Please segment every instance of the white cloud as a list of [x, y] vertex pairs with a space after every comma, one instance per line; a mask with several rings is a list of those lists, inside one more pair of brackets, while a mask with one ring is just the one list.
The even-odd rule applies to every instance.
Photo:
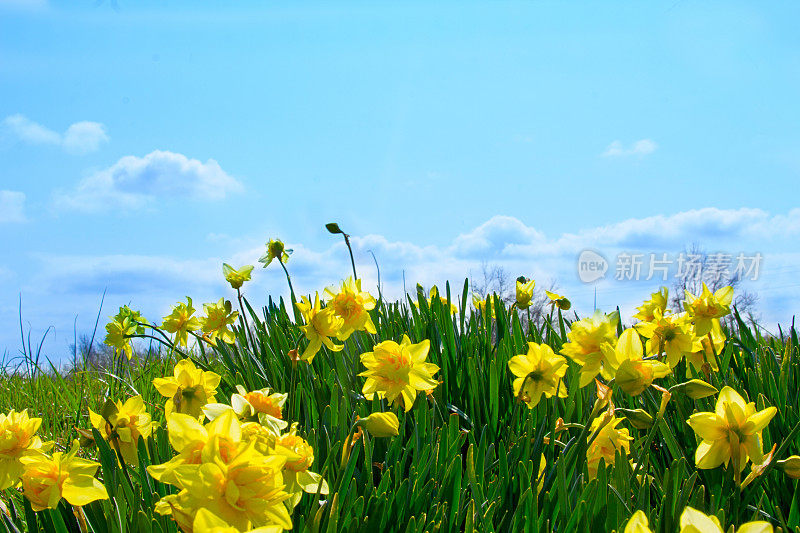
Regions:
[[26, 219], [24, 212], [24, 208], [26, 197], [24, 193], [16, 191], [4, 190], [0, 190], [0, 223], [7, 223], [24, 222]]
[[7, 133], [21, 141], [31, 144], [38, 144], [58, 146], [71, 153], [82, 154], [98, 150], [101, 145], [109, 141], [104, 125], [96, 122], [83, 121], [74, 123], [68, 127], [63, 135], [29, 119], [20, 113], [5, 118], [2, 123], [3, 128]]
[[[401, 298], [405, 289], [413, 293], [417, 281], [427, 287], [450, 280], [453, 293], [460, 296], [464, 278], [473, 275], [480, 279], [482, 262], [504, 267], [511, 280], [520, 274], [535, 278], [539, 288], [548, 288], [551, 280], [557, 280], [560, 293], [570, 296], [579, 315], [591, 313], [596, 288], [599, 309], [614, 309], [618, 304], [627, 318], [632, 314], [633, 307], [661, 284], [672, 285], [673, 273], [665, 283], [658, 278], [639, 282], [614, 280], [617, 254], [623, 251], [653, 253], [667, 253], [673, 257], [696, 241], [710, 252], [725, 251], [732, 254], [761, 252], [764, 258], [761, 277], [743, 288], [761, 294], [760, 310], [767, 328], [789, 321], [800, 296], [800, 287], [797, 283], [799, 253], [787, 253], [787, 243], [800, 236], [800, 209], [777, 215], [758, 209], [727, 209], [708, 208], [622, 221], [614, 224], [587, 228], [576, 233], [548, 236], [514, 217], [498, 216], [453, 239], [447, 246], [427, 246], [370, 235], [351, 238], [357, 269], [366, 289], [375, 292], [377, 274], [370, 251], [377, 257], [384, 296], [391, 299]], [[194, 298], [196, 306], [223, 296], [233, 300], [235, 295], [222, 279], [222, 261], [238, 266], [251, 263], [257, 267], [244, 291], [256, 309], [268, 297], [287, 296], [288, 290], [282, 270], [275, 264], [264, 270], [256, 261], [264, 250], [263, 240], [242, 244], [239, 253], [191, 259], [162, 256], [121, 255], [79, 256], [40, 256], [41, 268], [22, 290], [29, 300], [40, 299], [36, 313], [61, 313], [41, 315], [71, 334], [75, 312], [92, 328], [100, 295], [107, 289], [105, 316], [128, 302], [154, 321], [168, 312], [170, 305], [188, 295]], [[350, 274], [350, 262], [346, 246], [338, 240], [326, 247], [316, 249], [288, 241], [287, 246], [294, 249], [288, 267], [299, 295], [319, 291]], [[577, 255], [586, 248], [596, 249], [610, 262], [607, 275], [595, 285], [581, 283], [577, 273]], [[15, 342], [17, 332], [12, 327], [0, 328], [0, 342]], [[57, 294], [64, 307], [52, 310], [52, 294]]]
[[635, 155], [642, 156], [648, 155], [654, 152], [657, 148], [657, 144], [652, 139], [642, 139], [632, 143], [629, 147], [625, 147], [621, 141], [617, 140], [613, 141], [601, 155], [605, 157], [612, 157], [631, 156]]
[[142, 207], [148, 202], [161, 196], [180, 199], [220, 200], [228, 195], [242, 190], [241, 183], [226, 173], [215, 160], [209, 159], [205, 163], [178, 153], [156, 150], [143, 157], [124, 156], [112, 166], [94, 173], [82, 180], [74, 190], [57, 192], [54, 199], [56, 207], [91, 212], [106, 211], [112, 209], [136, 209]]

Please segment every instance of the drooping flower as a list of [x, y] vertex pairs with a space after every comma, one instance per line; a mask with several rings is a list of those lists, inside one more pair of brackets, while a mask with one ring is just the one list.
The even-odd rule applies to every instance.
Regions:
[[194, 316], [195, 310], [192, 304], [192, 299], [187, 296], [187, 304], [179, 303], [172, 307], [171, 313], [163, 318], [162, 327], [167, 333], [175, 334], [175, 344], [182, 346], [187, 346], [188, 342], [188, 333], [200, 330], [201, 324], [197, 317]]
[[530, 306], [533, 296], [535, 284], [535, 280], [527, 280], [524, 278], [516, 280], [516, 303], [518, 308], [522, 309], [526, 309]]
[[635, 329], [627, 329], [620, 336], [615, 345], [608, 343], [603, 344], [601, 348], [605, 361], [605, 367], [615, 376], [615, 381], [625, 393], [634, 396], [641, 394], [645, 389], [651, 385], [654, 379], [664, 377], [671, 373], [669, 365], [653, 359], [643, 360], [643, 348], [639, 335]]
[[233, 344], [235, 341], [235, 333], [228, 327], [235, 323], [238, 316], [238, 311], [232, 311], [232, 305], [230, 301], [220, 298], [219, 302], [203, 304], [205, 316], [200, 318], [200, 322], [203, 333], [203, 338], [215, 346], [217, 339], [221, 339], [224, 343]]
[[698, 336], [706, 335], [712, 328], [712, 320], [720, 318], [729, 314], [734, 292], [733, 288], [730, 286], [723, 287], [712, 293], [704, 282], [702, 284], [702, 292], [698, 297], [686, 290], [686, 299], [684, 306], [689, 318], [694, 322], [695, 328], [695, 334]]
[[[717, 517], [712, 515], [707, 515], [691, 507], [687, 506], [682, 513], [680, 519], [680, 533], [724, 533], [725, 530]], [[772, 525], [767, 522], [761, 521], [754, 521], [743, 524], [736, 529], [736, 533], [772, 533], [774, 530]]]
[[650, 299], [644, 301], [642, 305], [636, 308], [638, 312], [632, 317], [644, 322], [650, 322], [654, 320], [656, 311], [659, 311], [662, 317], [668, 313], [667, 307], [668, 301], [668, 287], [661, 287], [658, 291], [651, 293]]
[[100, 499], [107, 499], [108, 495], [105, 486], [93, 477], [100, 464], [95, 462], [76, 457], [80, 444], [75, 440], [70, 451], [66, 453], [56, 452], [50, 457], [43, 453], [28, 455], [22, 458], [24, 468], [21, 479], [24, 495], [29, 501], [33, 510], [56, 509], [62, 497], [73, 506], [82, 506]]
[[293, 496], [290, 500], [293, 506], [299, 502], [303, 492], [311, 494], [329, 494], [329, 488], [322, 476], [310, 470], [314, 460], [314, 451], [307, 441], [297, 434], [297, 423], [294, 423], [290, 431], [276, 439], [274, 453], [286, 459], [283, 474], [285, 486], [284, 490]]
[[198, 418], [202, 415], [202, 407], [209, 403], [214, 403], [216, 390], [219, 385], [221, 378], [218, 374], [210, 371], [204, 371], [196, 366], [190, 359], [184, 359], [175, 364], [172, 377], [154, 378], [153, 383], [155, 387], [162, 396], [168, 398], [165, 407], [166, 416], [173, 412], [185, 413]]
[[538, 404], [543, 393], [548, 398], [558, 394], [559, 397], [567, 397], [567, 390], [561, 381], [567, 371], [567, 363], [565, 358], [555, 354], [549, 345], [529, 342], [527, 354], [516, 355], [509, 360], [508, 365], [510, 370], [516, 377], [513, 382], [514, 395], [526, 403], [531, 409]]
[[437, 365], [425, 362], [430, 348], [430, 341], [426, 339], [414, 345], [405, 334], [399, 344], [391, 340], [384, 341], [376, 345], [372, 352], [366, 352], [361, 355], [361, 362], [368, 369], [358, 375], [367, 378], [363, 388], [363, 393], [367, 399], [372, 399], [375, 394], [380, 398], [385, 398], [389, 401], [404, 405], [405, 411], [409, 411], [414, 403], [418, 391], [432, 390], [439, 384], [432, 376], [440, 369]]
[[313, 307], [308, 299], [304, 295], [301, 302], [295, 303], [304, 318], [305, 324], [299, 328], [305, 335], [309, 342], [300, 359], [311, 363], [323, 344], [331, 350], [337, 352], [343, 350], [343, 346], [332, 343], [331, 337], [336, 337], [343, 326], [344, 322], [342, 318], [337, 316], [332, 307], [321, 308], [319, 296], [317, 292]]
[[266, 252], [258, 261], [264, 264], [264, 269], [271, 263], [273, 259], [277, 259], [281, 263], [286, 263], [289, 259], [289, 255], [292, 250], [286, 250], [284, 244], [281, 240], [277, 240], [270, 239], [266, 245], [267, 249]]
[[571, 303], [569, 299], [563, 296], [553, 292], [545, 290], [545, 294], [550, 300], [552, 305], [563, 311], [568, 311], [571, 307]]
[[604, 343], [616, 344], [616, 328], [619, 317], [617, 312], [605, 314], [597, 310], [593, 316], [572, 323], [568, 336], [568, 342], [562, 346], [561, 353], [568, 357], [581, 366], [579, 385], [581, 388], [591, 383], [599, 372], [605, 379], [610, 380], [613, 376], [613, 368], [608, 366], [601, 348]]
[[396, 415], [391, 412], [376, 412], [358, 421], [360, 426], [366, 428], [369, 433], [375, 437], [389, 437], [399, 435], [399, 421]]
[[372, 334], [378, 333], [368, 311], [375, 308], [376, 302], [375, 298], [367, 292], [361, 290], [361, 280], [350, 277], [342, 282], [338, 292], [333, 288], [327, 288], [324, 292], [328, 300], [327, 307], [332, 309], [337, 316], [342, 319], [342, 325], [337, 335], [338, 339], [344, 341], [355, 331], [366, 331]]
[[151, 435], [153, 427], [151, 416], [147, 413], [141, 396], [135, 396], [123, 402], [107, 403], [108, 409], [104, 409], [103, 416], [89, 409], [90, 422], [111, 445], [113, 449], [118, 451], [127, 463], [135, 465], [139, 463], [137, 445], [140, 437], [146, 438]]
[[649, 526], [649, 522], [646, 514], [642, 510], [637, 510], [631, 517], [625, 526], [623, 533], [653, 533]]
[[756, 412], [755, 402], [746, 402], [739, 393], [727, 386], [721, 390], [714, 412], [703, 412], [692, 414], [687, 422], [702, 440], [697, 449], [695, 456], [696, 467], [702, 469], [712, 469], [733, 460], [734, 466], [740, 471], [744, 469], [749, 458], [755, 464], [761, 464], [763, 460], [762, 442], [761, 433], [778, 411], [774, 406]]
[[666, 356], [666, 362], [671, 367], [675, 367], [684, 355], [692, 352], [693, 342], [692, 327], [683, 314], [677, 315], [664, 315], [661, 309], [657, 308], [652, 311], [652, 317], [650, 321], [642, 322], [635, 326], [636, 330], [642, 335], [648, 339], [646, 347], [648, 355], [658, 355], [663, 352]]
[[131, 343], [131, 336], [143, 334], [144, 328], [145, 320], [138, 311], [133, 311], [127, 306], [122, 306], [116, 316], [112, 317], [112, 321], [106, 325], [107, 334], [104, 340], [105, 344], [114, 348], [117, 356], [124, 353], [129, 361], [133, 356], [133, 347]]
[[245, 281], [250, 281], [252, 272], [255, 266], [251, 265], [246, 265], [238, 269], [236, 269], [226, 263], [223, 263], [223, 274], [225, 278], [234, 290], [241, 288]]
[[49, 450], [52, 446], [52, 442], [45, 443], [36, 435], [42, 423], [42, 418], [30, 418], [26, 409], [20, 412], [12, 410], [7, 414], [0, 414], [0, 490], [4, 490], [13, 486], [17, 483], [23, 470], [23, 464], [20, 460], [25, 456]]
[[587, 452], [587, 462], [589, 477], [591, 479], [596, 478], [601, 459], [608, 466], [614, 465], [617, 451], [621, 450], [625, 458], [630, 452], [630, 443], [632, 439], [627, 428], [619, 429], [615, 427], [624, 419], [615, 417], [610, 410], [603, 415], [594, 419], [590, 427], [590, 437], [599, 429], [597, 436], [589, 445]]

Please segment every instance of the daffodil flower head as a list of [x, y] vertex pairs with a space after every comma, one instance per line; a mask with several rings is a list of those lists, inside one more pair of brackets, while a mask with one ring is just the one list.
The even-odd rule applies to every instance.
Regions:
[[581, 366], [579, 384], [581, 388], [591, 383], [599, 372], [607, 381], [614, 377], [614, 368], [606, 364], [606, 360], [601, 347], [607, 343], [616, 344], [616, 329], [619, 318], [617, 311], [606, 315], [598, 310], [593, 316], [573, 322], [568, 333], [568, 342], [562, 346], [561, 353], [568, 357]]
[[620, 429], [616, 427], [624, 419], [614, 417], [613, 412], [609, 410], [599, 417], [595, 418], [590, 427], [590, 437], [597, 431], [597, 435], [591, 442], [587, 450], [587, 463], [590, 480], [595, 478], [601, 461], [607, 466], [614, 465], [617, 451], [622, 451], [625, 458], [630, 452], [630, 443], [632, 439], [627, 428]]
[[396, 415], [391, 412], [374, 412], [365, 418], [358, 420], [359, 426], [364, 427], [373, 437], [389, 437], [399, 435], [399, 421]]
[[235, 334], [229, 327], [235, 323], [238, 316], [238, 311], [232, 311], [232, 305], [230, 301], [220, 298], [219, 302], [203, 304], [204, 312], [206, 316], [199, 318], [204, 339], [215, 346], [217, 338], [228, 344], [233, 344], [235, 341]]
[[565, 358], [554, 353], [550, 345], [529, 342], [527, 354], [516, 355], [509, 360], [508, 365], [515, 378], [512, 385], [515, 396], [526, 403], [531, 409], [539, 403], [541, 396], [552, 397], [557, 394], [562, 398], [567, 397], [567, 391], [562, 381], [567, 369], [567, 363]]
[[686, 299], [684, 303], [684, 307], [688, 315], [693, 321], [695, 325], [695, 334], [698, 336], [706, 335], [711, 329], [712, 325], [712, 320], [720, 318], [729, 314], [734, 292], [733, 288], [730, 286], [723, 287], [712, 293], [704, 282], [702, 284], [702, 293], [697, 297], [687, 290], [685, 291]]
[[100, 463], [76, 457], [80, 444], [75, 440], [70, 451], [66, 453], [56, 452], [50, 457], [43, 452], [23, 457], [24, 470], [21, 478], [24, 495], [29, 501], [33, 510], [56, 509], [62, 497], [73, 506], [82, 506], [97, 500], [109, 498], [105, 486], [93, 477]]
[[683, 356], [692, 352], [694, 345], [692, 327], [685, 314], [665, 314], [657, 308], [652, 311], [652, 320], [636, 324], [635, 328], [640, 334], [648, 339], [646, 347], [647, 354], [652, 355], [666, 354], [666, 360], [670, 367], [675, 367]]
[[251, 265], [246, 265], [238, 269], [236, 269], [226, 263], [223, 263], [223, 274], [226, 280], [234, 290], [241, 288], [245, 281], [250, 281], [252, 272], [255, 266]]
[[133, 311], [127, 306], [122, 306], [116, 316], [112, 317], [112, 321], [106, 325], [106, 330], [107, 334], [104, 340], [105, 344], [114, 348], [116, 355], [125, 354], [127, 359], [131, 360], [133, 353], [133, 347], [131, 343], [131, 336], [136, 335], [140, 335], [144, 333], [144, 328], [143, 324], [147, 323], [138, 311]]
[[175, 334], [175, 344], [182, 346], [187, 346], [188, 342], [188, 333], [200, 330], [201, 324], [198, 318], [194, 316], [195, 310], [192, 304], [192, 299], [187, 296], [187, 303], [179, 303], [172, 307], [171, 313], [163, 318], [162, 329], [168, 333]]
[[655, 378], [662, 378], [672, 373], [669, 365], [653, 359], [643, 360], [643, 348], [640, 337], [636, 330], [631, 328], [624, 331], [613, 346], [609, 343], [602, 344], [601, 348], [605, 361], [604, 365], [615, 377], [615, 381], [624, 392], [633, 396], [637, 396], [650, 386]]
[[653, 533], [649, 526], [649, 522], [646, 514], [642, 510], [637, 510], [631, 517], [625, 526], [623, 533]]
[[552, 305], [557, 308], [563, 311], [568, 311], [571, 307], [571, 301], [567, 298], [563, 296], [553, 292], [545, 290], [545, 294], [550, 300]]
[[122, 456], [123, 460], [130, 464], [135, 465], [139, 463], [137, 446], [139, 438], [147, 438], [152, 434], [153, 424], [150, 416], [147, 412], [141, 396], [135, 396], [124, 402], [120, 401], [107, 403], [109, 409], [105, 409], [103, 414], [96, 413], [90, 409], [89, 414], [91, 425], [98, 430], [105, 440], [111, 444], [113, 449], [117, 450]]
[[[243, 533], [243, 531], [229, 524], [220, 518], [204, 508], [200, 508], [194, 516], [192, 528], [194, 533]], [[285, 530], [280, 526], [276, 525], [266, 526], [248, 530], [249, 533], [280, 533]]]
[[42, 423], [42, 418], [30, 418], [26, 410], [19, 412], [13, 410], [6, 414], [0, 414], [0, 490], [4, 490], [15, 485], [21, 476], [23, 469], [22, 458], [28, 455], [35, 454], [49, 450], [52, 446], [52, 442], [45, 443], [36, 435]]
[[280, 240], [274, 239], [276, 240], [270, 239], [266, 246], [266, 252], [258, 261], [264, 264], [264, 269], [271, 263], [273, 259], [277, 259], [281, 263], [286, 263], [289, 259], [289, 255], [293, 251], [290, 249], [286, 249], [284, 243]]
[[[725, 531], [717, 517], [713, 515], [709, 516], [691, 507], [686, 506], [680, 517], [680, 533], [724, 533]], [[767, 522], [761, 521], [754, 521], [743, 524], [736, 529], [736, 533], [772, 533], [774, 530], [772, 525]], [[730, 531], [734, 530], [731, 526]]]
[[367, 369], [359, 375], [367, 378], [362, 391], [367, 399], [372, 399], [375, 395], [404, 406], [405, 411], [410, 411], [418, 392], [432, 390], [439, 384], [432, 376], [440, 370], [437, 365], [425, 362], [430, 348], [430, 341], [426, 339], [414, 345], [405, 334], [400, 343], [390, 340], [384, 341], [376, 345], [372, 352], [366, 352], [361, 355], [361, 361]]
[[162, 497], [155, 507], [156, 512], [165, 515], [172, 515], [180, 528], [191, 532], [195, 516], [200, 509], [205, 509], [239, 531], [248, 531], [252, 528], [277, 525], [285, 529], [291, 529], [292, 525], [288, 510], [284, 502], [291, 497], [284, 489], [284, 480], [282, 472], [286, 459], [279, 455], [262, 455], [251, 445], [244, 449], [228, 463], [220, 461], [205, 462], [199, 465], [183, 465], [176, 468], [175, 474], [183, 488], [179, 493]]
[[525, 278], [521, 278], [516, 280], [516, 303], [518, 308], [522, 309], [526, 309], [530, 306], [533, 296], [535, 284], [535, 280], [525, 280]]
[[499, 301], [499, 297], [495, 294], [487, 295], [485, 299], [481, 299], [479, 295], [475, 294], [472, 299], [472, 303], [476, 310], [490, 319], [494, 317], [495, 313], [495, 304]]
[[762, 440], [761, 433], [778, 411], [774, 406], [756, 412], [755, 402], [746, 402], [739, 393], [727, 385], [720, 392], [714, 412], [703, 412], [692, 414], [687, 422], [702, 440], [696, 451], [695, 458], [696, 467], [702, 469], [712, 469], [733, 460], [735, 467], [742, 471], [750, 459], [755, 465], [763, 462]]
[[456, 305], [452, 303], [448, 303], [448, 299], [445, 297], [440, 295], [437, 285], [431, 287], [429, 294], [430, 296], [428, 300], [431, 306], [434, 299], [438, 299], [444, 309], [449, 309], [450, 314], [458, 314], [458, 309]]
[[657, 291], [652, 293], [650, 298], [642, 303], [642, 305], [636, 308], [638, 312], [632, 317], [644, 322], [649, 322], [654, 320], [656, 311], [660, 312], [662, 316], [668, 314], [667, 306], [669, 301], [668, 296], [668, 287], [662, 287]]
[[165, 409], [167, 417], [173, 412], [184, 413], [199, 418], [202, 413], [202, 408], [208, 403], [214, 403], [216, 390], [219, 385], [221, 378], [218, 374], [210, 371], [204, 371], [196, 366], [190, 359], [184, 359], [175, 364], [172, 377], [156, 378], [152, 382], [160, 394], [167, 398]]
[[338, 340], [346, 340], [355, 331], [366, 331], [372, 334], [378, 333], [368, 311], [375, 309], [376, 299], [367, 292], [361, 290], [361, 280], [350, 278], [342, 282], [340, 289], [332, 288], [324, 289], [327, 300], [327, 307], [332, 309], [336, 316], [342, 319], [342, 325], [337, 335]]
[[303, 295], [301, 302], [295, 303], [306, 324], [299, 327], [309, 342], [300, 359], [311, 363], [316, 354], [323, 345], [335, 352], [343, 350], [343, 345], [337, 345], [330, 339], [338, 335], [344, 324], [344, 320], [335, 314], [335, 310], [331, 307], [322, 308], [320, 303], [319, 294], [315, 293], [314, 305]]
[[290, 431], [276, 439], [274, 449], [274, 454], [285, 457], [284, 473], [285, 491], [292, 495], [291, 502], [293, 506], [298, 503], [303, 492], [311, 494], [329, 494], [329, 488], [327, 482], [317, 473], [310, 471], [314, 461], [314, 451], [308, 442], [297, 434], [297, 426], [295, 422]]
[[248, 392], [241, 385], [237, 385], [237, 392], [231, 396], [231, 406], [240, 418], [252, 421], [256, 420], [263, 425], [268, 427], [275, 432], [280, 432], [289, 425], [283, 418], [282, 410], [288, 397], [286, 393], [273, 393], [267, 388]]

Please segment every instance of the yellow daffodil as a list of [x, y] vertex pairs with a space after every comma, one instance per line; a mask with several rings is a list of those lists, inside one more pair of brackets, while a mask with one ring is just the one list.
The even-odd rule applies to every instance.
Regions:
[[26, 410], [19, 412], [13, 410], [6, 414], [0, 414], [0, 490], [4, 490], [15, 485], [21, 476], [23, 469], [22, 457], [47, 451], [52, 447], [52, 442], [45, 443], [36, 435], [42, 423], [42, 418], [30, 418]]
[[601, 347], [605, 343], [616, 344], [616, 329], [619, 316], [617, 312], [605, 314], [597, 310], [593, 316], [572, 323], [568, 338], [568, 342], [562, 346], [561, 353], [568, 357], [581, 366], [579, 384], [581, 388], [591, 383], [599, 372], [608, 381], [613, 377], [613, 368], [607, 365]]
[[[193, 522], [193, 533], [244, 533], [244, 531], [232, 526], [220, 518], [204, 508], [200, 508], [195, 515]], [[265, 526], [253, 529], [248, 529], [247, 533], [280, 533], [285, 530], [280, 526], [275, 525], [271, 526]]]
[[534, 291], [535, 284], [535, 280], [526, 280], [523, 277], [522, 280], [517, 279], [516, 284], [516, 306], [521, 309], [526, 309], [530, 306]]
[[192, 299], [187, 296], [187, 304], [179, 303], [172, 307], [171, 313], [163, 318], [162, 329], [168, 333], [175, 334], [175, 344], [181, 346], [187, 346], [188, 342], [188, 333], [200, 330], [201, 324], [197, 317], [194, 316], [195, 310], [192, 304]]
[[200, 322], [203, 333], [203, 338], [212, 344], [216, 344], [216, 340], [221, 339], [224, 343], [233, 344], [235, 341], [235, 333], [228, 327], [235, 323], [238, 316], [238, 311], [232, 311], [232, 305], [230, 301], [220, 298], [219, 302], [213, 303], [203, 304], [204, 312], [206, 316], [200, 318]]
[[692, 414], [687, 422], [702, 440], [697, 449], [695, 456], [696, 467], [702, 469], [712, 469], [733, 460], [734, 465], [739, 471], [743, 470], [749, 458], [755, 464], [763, 463], [762, 439], [760, 434], [777, 412], [775, 406], [756, 412], [754, 402], [745, 402], [741, 395], [727, 385], [721, 391], [716, 404], [715, 412], [703, 412]]
[[571, 307], [571, 303], [569, 299], [556, 293], [549, 291], [545, 290], [546, 295], [550, 300], [552, 305], [563, 311], [568, 311]]
[[131, 336], [143, 334], [145, 330], [143, 326], [146, 322], [139, 312], [131, 310], [127, 305], [119, 308], [119, 312], [106, 326], [106, 330], [107, 334], [104, 340], [105, 344], [114, 348], [116, 355], [125, 354], [127, 359], [131, 360], [133, 353], [133, 347], [131, 343]]
[[90, 409], [89, 412], [90, 422], [111, 445], [113, 449], [118, 451], [127, 463], [135, 465], [139, 463], [138, 457], [137, 444], [140, 437], [145, 439], [151, 435], [153, 427], [151, 417], [146, 411], [143, 400], [141, 396], [135, 396], [123, 402], [119, 401], [109, 404], [113, 409], [103, 415], [96, 413]]
[[613, 413], [609, 410], [602, 416], [595, 418], [590, 427], [590, 437], [599, 430], [596, 437], [589, 445], [587, 452], [587, 460], [589, 479], [596, 478], [601, 459], [607, 466], [614, 465], [617, 451], [622, 451], [625, 458], [630, 452], [630, 443], [632, 439], [627, 428], [619, 429], [615, 427], [624, 419], [614, 417]]
[[342, 318], [336, 315], [335, 311], [332, 307], [321, 308], [320, 300], [317, 292], [313, 307], [308, 299], [304, 295], [301, 302], [295, 303], [304, 318], [305, 324], [299, 328], [305, 335], [309, 342], [300, 359], [311, 363], [316, 354], [323, 344], [331, 350], [337, 352], [343, 350], [343, 346], [332, 343], [331, 337], [336, 337], [343, 326], [344, 322]]
[[500, 305], [503, 305], [496, 293], [491, 295], [487, 295], [485, 299], [481, 299], [478, 295], [473, 295], [472, 303], [476, 310], [490, 319], [495, 316], [495, 308], [496, 302], [500, 302]]
[[653, 359], [643, 360], [643, 347], [639, 335], [635, 329], [627, 329], [620, 336], [614, 346], [609, 343], [604, 343], [601, 348], [605, 361], [605, 366], [615, 377], [615, 381], [624, 392], [633, 396], [637, 396], [650, 386], [655, 378], [660, 378], [672, 373], [669, 365]]
[[643, 322], [650, 322], [654, 320], [656, 311], [660, 312], [661, 316], [668, 314], [667, 306], [668, 304], [668, 291], [667, 287], [661, 287], [658, 291], [651, 293], [651, 296], [649, 300], [644, 301], [642, 305], [636, 308], [638, 312], [632, 317]]
[[693, 342], [692, 351], [685, 356], [687, 360], [697, 372], [703, 371], [707, 363], [708, 368], [714, 371], [719, 371], [718, 361], [716, 356], [722, 353], [727, 339], [722, 329], [718, 319], [713, 319], [711, 329], [707, 334], [699, 336], [695, 334]]
[[567, 363], [565, 358], [555, 354], [549, 345], [529, 342], [527, 354], [516, 355], [509, 360], [508, 365], [510, 370], [516, 377], [513, 382], [514, 395], [526, 403], [531, 409], [538, 404], [543, 393], [548, 398], [558, 394], [560, 398], [567, 397], [567, 390], [561, 381], [567, 371]]
[[432, 376], [440, 369], [437, 365], [425, 362], [430, 348], [430, 341], [426, 339], [419, 343], [413, 344], [405, 334], [399, 344], [389, 339], [376, 345], [373, 352], [366, 352], [361, 355], [361, 361], [368, 370], [358, 374], [367, 378], [363, 388], [363, 393], [367, 399], [372, 399], [375, 394], [392, 402], [403, 404], [406, 411], [410, 410], [415, 400], [418, 391], [434, 389], [439, 383]]
[[167, 418], [168, 437], [171, 445], [178, 454], [164, 464], [148, 466], [147, 471], [156, 480], [183, 488], [176, 475], [177, 468], [183, 465], [198, 465], [204, 461], [210, 461], [216, 458], [224, 462], [232, 459], [247, 443], [243, 441], [243, 427], [232, 410], [228, 410], [204, 426], [194, 417], [180, 413], [172, 413]]
[[175, 475], [183, 488], [179, 493], [163, 497], [156, 503], [155, 511], [163, 515], [171, 515], [184, 531], [191, 531], [195, 516], [200, 509], [205, 509], [232, 527], [242, 531], [248, 531], [254, 527], [277, 525], [285, 529], [291, 529], [292, 523], [287, 507], [284, 503], [290, 496], [284, 489], [284, 480], [282, 472], [286, 460], [284, 456], [274, 455], [266, 456], [256, 451], [251, 445], [238, 451], [231, 461], [225, 462], [216, 459], [224, 450], [218, 450], [212, 454], [214, 458], [199, 465], [181, 465], [176, 468]]
[[165, 408], [167, 417], [171, 412], [185, 413], [198, 418], [202, 415], [202, 407], [208, 403], [214, 403], [216, 390], [220, 382], [221, 378], [218, 374], [200, 369], [189, 359], [184, 359], [175, 364], [173, 371], [173, 376], [164, 378], [153, 378], [153, 384], [160, 394], [168, 399]]
[[246, 265], [238, 269], [236, 269], [226, 263], [223, 263], [223, 274], [225, 278], [234, 290], [241, 288], [245, 281], [250, 281], [252, 271], [255, 267], [252, 265]]
[[99, 463], [76, 457], [80, 445], [76, 439], [68, 453], [56, 452], [50, 457], [43, 453], [39, 453], [23, 457], [24, 470], [21, 478], [24, 495], [29, 501], [33, 510], [56, 509], [62, 497], [73, 506], [82, 506], [97, 500], [109, 498], [105, 486], [93, 477]]
[[325, 289], [325, 294], [328, 299], [327, 308], [331, 308], [336, 315], [342, 319], [342, 325], [337, 335], [338, 339], [344, 341], [355, 331], [366, 331], [372, 334], [378, 333], [368, 311], [375, 308], [376, 302], [375, 298], [361, 288], [361, 280], [350, 278], [342, 282], [338, 292], [333, 288]]
[[642, 510], [637, 510], [631, 517], [625, 526], [623, 533], [653, 533], [649, 526], [649, 522], [646, 514]]
[[693, 339], [692, 328], [683, 314], [677, 315], [664, 315], [661, 309], [657, 308], [652, 311], [652, 317], [650, 321], [643, 322], [636, 324], [635, 328], [640, 334], [648, 339], [646, 347], [648, 355], [656, 355], [665, 354], [667, 364], [674, 368], [684, 355], [692, 352], [693, 346]]
[[[680, 519], [680, 533], [724, 533], [725, 530], [717, 517], [713, 515], [709, 516], [691, 507], [687, 506], [682, 513]], [[772, 525], [767, 522], [759, 521], [754, 521], [743, 524], [736, 529], [736, 533], [772, 533], [774, 530]], [[731, 526], [730, 531], [734, 530]]]
[[396, 415], [390, 412], [376, 412], [358, 421], [360, 426], [366, 428], [369, 433], [375, 437], [389, 437], [399, 435], [399, 421]]
[[305, 439], [297, 435], [297, 425], [295, 422], [289, 432], [279, 437], [275, 442], [274, 453], [286, 459], [283, 474], [285, 486], [284, 490], [291, 495], [291, 502], [293, 506], [299, 502], [303, 492], [311, 494], [329, 494], [329, 488], [326, 481], [318, 474], [309, 470], [314, 461], [314, 450]]
[[[449, 309], [450, 314], [458, 314], [458, 309], [456, 305], [452, 303], [448, 303], [448, 299], [445, 297], [440, 295], [438, 287], [434, 285], [431, 288], [429, 292], [429, 298], [427, 298], [428, 303], [429, 307], [433, 307], [433, 301], [438, 299], [442, 306], [445, 310]], [[419, 308], [419, 305], [417, 301], [412, 301], [415, 307]], [[418, 290], [421, 291], [422, 290], [421, 286], [418, 286]]]
[[712, 329], [712, 320], [720, 318], [730, 313], [730, 307], [733, 297], [734, 291], [731, 286], [723, 287], [712, 293], [703, 281], [702, 288], [702, 293], [697, 297], [687, 290], [684, 307], [689, 317], [695, 324], [695, 335], [700, 336], [707, 334]]
[[292, 250], [286, 250], [284, 244], [281, 240], [277, 240], [270, 239], [266, 245], [267, 249], [266, 252], [258, 261], [264, 264], [264, 269], [271, 263], [273, 259], [277, 259], [281, 263], [286, 263], [289, 259], [289, 254]]

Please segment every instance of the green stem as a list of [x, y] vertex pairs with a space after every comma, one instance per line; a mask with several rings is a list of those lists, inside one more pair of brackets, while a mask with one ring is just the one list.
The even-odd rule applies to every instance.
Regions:
[[342, 233], [343, 236], [350, 255], [352, 269], [353, 271], [354, 281], [358, 279], [355, 265], [354, 258], [351, 246], [349, 239], [349, 235], [345, 233]]

